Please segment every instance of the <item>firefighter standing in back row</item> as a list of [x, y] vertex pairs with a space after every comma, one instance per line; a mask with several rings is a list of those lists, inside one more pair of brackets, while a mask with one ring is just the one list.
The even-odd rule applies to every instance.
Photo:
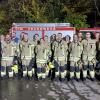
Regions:
[[[69, 45], [70, 59], [70, 78], [72, 81], [75, 77], [76, 76], [77, 81], [81, 80], [80, 79], [80, 70], [81, 60], [81, 56], [83, 49], [82, 44], [79, 42], [78, 37], [75, 33], [73, 37], [73, 43], [72, 41], [70, 45]], [[73, 75], [75, 74], [75, 76]], [[74, 73], [74, 72], [75, 72], [75, 73]]]
[[82, 42], [83, 38], [83, 35], [80, 31], [78, 34], [78, 38], [79, 42]]
[[54, 59], [55, 73], [55, 80], [58, 80], [60, 75], [61, 78], [61, 82], [62, 81], [65, 79], [66, 73], [65, 69], [66, 61], [66, 51], [68, 48], [68, 47], [65, 42], [62, 38], [62, 33], [58, 33], [56, 37], [56, 41], [54, 41], [52, 48], [54, 52]]
[[96, 74], [99, 75], [100, 75], [100, 33], [98, 31], [96, 34], [96, 63], [97, 61], [96, 68]]
[[[16, 53], [16, 49], [17, 51], [16, 46], [11, 40], [11, 37], [8, 33], [6, 36], [5, 43], [2, 44], [2, 54], [1, 67], [1, 77], [4, 77], [8, 74], [8, 77], [13, 77], [13, 68], [12, 70], [13, 64], [13, 60]], [[8, 73], [5, 73], [7, 72], [8, 70]]]
[[87, 69], [89, 69], [89, 73], [91, 80], [94, 80], [95, 76], [94, 69], [96, 62], [95, 58], [96, 60], [96, 41], [92, 39], [91, 40], [91, 35], [88, 31], [86, 34], [86, 39], [82, 41], [83, 49], [82, 59], [83, 61], [83, 79], [86, 80], [87, 74]]
[[[33, 49], [34, 49], [34, 46], [31, 44], [30, 40], [28, 39], [28, 33], [24, 33], [24, 37], [23, 37], [23, 40], [20, 42], [19, 47], [20, 47], [20, 53], [21, 53], [22, 69], [23, 70], [23, 77], [26, 77], [27, 75], [28, 74], [28, 76], [31, 78], [34, 72], [32, 68], [33, 68], [33, 65], [31, 64], [31, 61], [34, 56], [34, 52], [33, 52], [34, 50]], [[27, 73], [28, 72], [28, 73]]]
[[46, 78], [46, 69], [48, 57], [47, 58], [46, 47], [44, 44], [44, 40], [41, 38], [39, 42], [38, 40], [38, 43], [35, 48], [36, 57], [37, 71], [37, 76], [38, 80], [44, 79], [43, 80]]

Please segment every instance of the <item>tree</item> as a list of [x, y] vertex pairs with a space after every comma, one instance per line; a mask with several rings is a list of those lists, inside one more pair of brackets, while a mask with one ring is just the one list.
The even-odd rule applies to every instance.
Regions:
[[70, 23], [77, 28], [84, 27], [89, 27], [89, 26], [86, 21], [87, 21], [87, 14], [91, 12], [92, 8], [94, 7], [93, 4], [93, 0], [92, 1], [91, 3], [91, 0], [58, 0], [4, 0], [0, 1], [0, 32], [5, 33], [9, 28], [13, 22], [17, 23], [21, 22], [35, 23], [43, 23], [56, 22], [54, 23], [61, 22], [68, 22]]

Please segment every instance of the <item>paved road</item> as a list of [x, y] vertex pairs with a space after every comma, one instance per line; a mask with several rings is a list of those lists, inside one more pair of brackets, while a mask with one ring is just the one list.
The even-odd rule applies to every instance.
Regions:
[[0, 100], [100, 100], [100, 82], [98, 81], [93, 82], [89, 80], [88, 80], [85, 82], [76, 82], [78, 81], [70, 82], [66, 82], [68, 81], [62, 82], [52, 82], [51, 80], [41, 81], [37, 82], [39, 81], [30, 80], [32, 81], [22, 79], [20, 80], [16, 79], [12, 80], [7, 80], [7, 79], [5, 80], [1, 80], [0, 83]]

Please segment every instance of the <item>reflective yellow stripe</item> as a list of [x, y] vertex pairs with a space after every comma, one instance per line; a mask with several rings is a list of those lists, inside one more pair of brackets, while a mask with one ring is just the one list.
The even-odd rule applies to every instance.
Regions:
[[1, 70], [1, 77], [5, 76], [6, 75], [6, 71], [2, 72]]
[[65, 73], [63, 72], [61, 72], [61, 78], [65, 78]]
[[32, 70], [30, 71], [28, 71], [28, 75], [31, 77], [33, 73], [32, 74]]
[[76, 78], [80, 79], [80, 72], [76, 72]]
[[72, 61], [76, 62], [80, 60], [80, 58], [78, 57], [70, 57], [70, 61]]
[[38, 78], [40, 78], [42, 75], [42, 73], [37, 73]]
[[65, 77], [67, 74], [67, 70], [64, 71]]
[[32, 68], [32, 72], [34, 75], [35, 71], [35, 70], [36, 69]]
[[22, 59], [26, 59], [27, 60], [33, 58], [30, 56], [22, 56]]
[[85, 77], [86, 79], [87, 75], [87, 71], [83, 71], [83, 77]]
[[95, 72], [94, 71], [90, 71], [90, 75], [92, 79], [93, 78], [95, 77]]
[[27, 75], [27, 71], [23, 71], [23, 76], [26, 76]]
[[55, 72], [55, 76], [59, 76], [59, 72]]
[[73, 78], [74, 76], [74, 72], [70, 72], [70, 78]]
[[13, 77], [13, 70], [11, 73], [10, 71], [8, 75], [10, 76], [8, 77]]
[[31, 57], [25, 57], [26, 61], [27, 60], [31, 59]]
[[58, 57], [59, 62], [60, 61], [64, 61], [65, 59], [65, 57]]
[[13, 57], [2, 57], [2, 60], [7, 60], [8, 61], [13, 60]]
[[46, 60], [38, 59], [37, 58], [37, 63], [46, 63]]
[[44, 73], [41, 74], [42, 78], [46, 78], [46, 74]]

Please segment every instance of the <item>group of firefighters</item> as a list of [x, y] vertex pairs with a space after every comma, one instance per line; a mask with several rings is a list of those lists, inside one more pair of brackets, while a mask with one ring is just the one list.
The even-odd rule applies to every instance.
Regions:
[[39, 35], [37, 34], [34, 35], [32, 40], [29, 39], [28, 33], [22, 32], [20, 35], [20, 39], [21, 40], [17, 41], [15, 33], [8, 34], [5, 36], [1, 35], [1, 56], [0, 77], [3, 78], [8, 77], [10, 78], [22, 76], [24, 78], [28, 77], [28, 78], [32, 79], [31, 78], [35, 77], [39, 80], [43, 80], [47, 78], [49, 75], [50, 79], [53, 75], [54, 79], [53, 77], [54, 80], [59, 80], [63, 81], [67, 78], [69, 77], [70, 80], [77, 79], [75, 80], [80, 81], [81, 77], [81, 73], [82, 74], [82, 78], [84, 81], [88, 77], [92, 80], [94, 81], [95, 79], [95, 68], [97, 67], [99, 71], [100, 61], [100, 33], [96, 33], [95, 39], [91, 39], [91, 35], [88, 31], [86, 34], [86, 38], [84, 40], [82, 37], [82, 33], [75, 34], [73, 35], [73, 39], [72, 43], [70, 40], [70, 36], [69, 35], [65, 36], [65, 38], [62, 37], [62, 33], [53, 34], [50, 40], [46, 34], [44, 37], [45, 38], [39, 38]]

